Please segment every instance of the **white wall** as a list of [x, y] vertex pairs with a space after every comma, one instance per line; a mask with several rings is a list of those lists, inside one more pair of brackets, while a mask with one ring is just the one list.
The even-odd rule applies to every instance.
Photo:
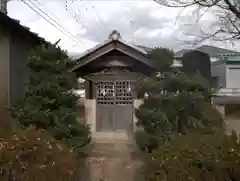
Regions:
[[227, 65], [226, 68], [226, 88], [240, 88], [240, 65]]
[[96, 131], [96, 100], [94, 99], [85, 99], [84, 103], [85, 109], [85, 119], [86, 124], [90, 126], [90, 130], [92, 133], [93, 135]]

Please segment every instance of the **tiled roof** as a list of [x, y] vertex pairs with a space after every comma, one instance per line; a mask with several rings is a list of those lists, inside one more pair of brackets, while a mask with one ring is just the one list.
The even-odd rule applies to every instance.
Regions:
[[8, 26], [7, 28], [14, 26], [14, 29], [12, 29], [17, 31], [21, 30], [26, 32], [25, 33], [29, 34], [29, 35], [34, 37], [37, 40], [48, 44], [52, 44], [51, 43], [47, 41], [43, 38], [41, 37], [36, 33], [31, 31], [29, 27], [24, 26], [20, 24], [20, 21], [12, 18], [5, 14], [1, 12], [0, 13], [0, 24], [5, 25], [3, 26]]
[[182, 55], [184, 54], [191, 51], [199, 51], [207, 54], [211, 57], [223, 57], [227, 56], [225, 57], [234, 56], [239, 56], [240, 54], [240, 52], [235, 51], [227, 49], [225, 49], [213, 46], [205, 45], [198, 47], [195, 49], [183, 49], [175, 53], [177, 54], [174, 54], [178, 57], [184, 56]]
[[175, 56], [178, 57], [182, 57], [183, 55], [184, 54], [192, 50], [190, 49], [183, 49], [175, 53]]
[[146, 51], [147, 52], [151, 51], [153, 48], [148, 47], [141, 45], [134, 45]]
[[240, 52], [232, 51], [234, 50], [225, 49], [217, 47], [206, 45], [204, 45], [195, 49], [198, 50], [208, 54], [212, 57], [230, 56], [233, 56], [240, 55]]
[[[112, 39], [109, 39], [103, 42], [104, 43], [99, 44], [88, 50], [76, 56], [74, 56], [74, 59], [80, 59], [85, 56], [89, 54], [90, 54], [95, 51], [101, 47], [102, 47], [109, 43], [113, 41]], [[136, 50], [144, 54], [145, 56], [147, 53], [148, 52], [138, 46], [128, 43], [128, 42], [121, 39], [116, 40], [118, 41], [130, 47], [131, 47]]]

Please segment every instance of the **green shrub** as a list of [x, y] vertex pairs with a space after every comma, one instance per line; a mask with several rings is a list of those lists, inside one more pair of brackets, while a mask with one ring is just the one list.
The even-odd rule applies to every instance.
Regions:
[[77, 115], [78, 105], [77, 107], [78, 97], [72, 90], [77, 88], [77, 80], [74, 72], [69, 71], [70, 63], [66, 53], [59, 48], [44, 47], [40, 46], [32, 51], [28, 58], [28, 68], [29, 70], [23, 99], [15, 100], [13, 99], [11, 106], [11, 110], [12, 116], [17, 127], [26, 128], [33, 125], [38, 129], [42, 129], [49, 133], [51, 136], [72, 148], [77, 152], [89, 142], [91, 138], [89, 128], [85, 125], [77, 122]]
[[240, 180], [240, 175], [238, 171], [240, 168], [240, 146], [238, 138], [235, 134], [230, 135], [232, 136], [227, 136], [221, 133], [215, 133], [207, 134], [203, 135], [202, 133], [190, 133], [183, 136], [178, 136], [174, 139], [167, 143], [162, 147], [155, 150], [151, 157], [146, 163], [143, 169], [145, 180], [150, 181], [229, 181], [233, 181]]
[[[145, 129], [146, 131], [137, 132], [135, 135], [135, 139], [138, 146], [141, 150], [146, 150], [146, 148], [150, 148], [150, 150], [160, 147], [173, 138], [180, 134], [184, 135], [189, 133], [187, 132], [190, 132], [195, 131], [203, 133], [201, 134], [209, 133], [207, 134], [212, 133], [216, 131], [220, 131], [224, 132], [225, 128], [223, 120], [220, 114], [217, 110], [213, 108], [211, 104], [202, 102], [204, 103], [199, 103], [195, 105], [196, 109], [202, 111], [199, 111], [194, 119], [194, 121], [198, 122], [199, 125], [195, 127], [188, 127], [188, 129], [181, 133], [177, 133], [179, 132], [173, 127], [176, 127], [176, 124], [168, 122], [158, 121], [157, 124], [159, 124], [157, 129], [152, 129], [152, 128], [149, 130], [155, 130], [148, 132], [148, 129]], [[146, 109], [142, 108], [137, 111], [137, 115], [144, 115], [140, 118], [144, 118], [141, 121], [143, 122], [144, 119], [148, 121], [146, 125], [144, 125], [145, 128], [150, 127], [155, 127], [155, 123], [150, 121], [152, 119], [145, 119], [144, 114], [145, 114], [144, 110]], [[157, 115], [162, 113], [159, 110], [155, 111], [152, 109], [153, 110], [149, 115], [157, 117]], [[202, 119], [199, 122], [198, 119]]]
[[29, 128], [29, 129], [1, 138], [0, 143], [0, 181], [13, 181], [11, 180], [19, 181], [74, 181], [77, 177], [77, 164], [74, 157], [72, 152], [68, 149], [62, 147], [59, 142], [48, 138], [44, 133], [40, 131], [33, 128]]
[[152, 152], [152, 150], [157, 148], [158, 146], [158, 142], [156, 138], [152, 135], [147, 133], [148, 132], [142, 131], [137, 131], [135, 134], [135, 140], [138, 147], [143, 151], [148, 153]]

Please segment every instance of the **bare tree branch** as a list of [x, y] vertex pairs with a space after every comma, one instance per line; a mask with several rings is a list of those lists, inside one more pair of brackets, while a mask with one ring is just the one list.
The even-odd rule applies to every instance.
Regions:
[[[186, 36], [191, 37], [196, 37], [195, 44], [200, 43], [208, 39], [211, 39], [215, 41], [231, 41], [240, 39], [240, 6], [239, 2], [232, 0], [152, 0], [161, 5], [168, 7], [177, 8], [181, 7], [182, 8], [195, 7], [198, 12], [203, 8], [205, 8], [202, 14], [198, 13], [196, 22], [192, 24], [192, 30], [196, 28], [196, 25], [199, 25], [200, 35], [198, 34], [195, 35], [191, 33], [185, 33]], [[202, 17], [206, 11], [211, 10], [216, 13], [212, 13], [219, 18], [213, 23], [215, 29], [210, 32], [205, 31], [207, 30], [202, 30], [200, 23]], [[177, 16], [177, 21], [181, 15], [181, 10]], [[219, 11], [217, 13], [216, 9]], [[176, 26], [176, 21], [175, 24]]]
[[185, 9], [187, 7], [183, 7], [179, 12], [177, 16], [173, 27], [175, 27], [179, 18], [180, 18], [181, 14]]
[[236, 17], [240, 18], [240, 12], [236, 7], [236, 5], [232, 4], [231, 3], [229, 0], [224, 0], [224, 1], [228, 6], [230, 11], [236, 15]]

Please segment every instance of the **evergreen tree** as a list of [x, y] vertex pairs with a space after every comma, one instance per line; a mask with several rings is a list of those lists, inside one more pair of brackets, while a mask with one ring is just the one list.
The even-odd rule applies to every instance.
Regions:
[[28, 74], [28, 80], [26, 86], [25, 96], [23, 100], [17, 101], [12, 108], [12, 115], [15, 120], [16, 125], [24, 128], [33, 125], [38, 129], [42, 129], [51, 135], [56, 139], [61, 141], [71, 147], [78, 148], [86, 144], [89, 139], [89, 133], [88, 128], [84, 125], [80, 125], [76, 120], [77, 103], [78, 97], [71, 91], [77, 87], [77, 81], [74, 73], [69, 71], [70, 65], [67, 55], [60, 48], [52, 47], [47, 48], [40, 46], [30, 53], [28, 64], [29, 71]]
[[138, 93], [141, 97], [145, 95], [144, 103], [136, 111], [136, 115], [138, 118], [138, 125], [143, 127], [146, 132], [160, 140], [163, 143], [174, 135], [184, 134], [188, 131], [197, 128], [211, 128], [211, 130], [222, 125], [222, 118], [212, 106], [210, 101], [211, 99], [212, 90], [206, 86], [205, 81], [201, 76], [197, 75], [188, 76], [179, 69], [171, 66], [172, 65], [174, 56], [172, 51], [164, 48], [156, 48], [147, 55], [154, 63], [157, 71], [150, 77], [143, 79], [138, 83], [137, 88]]

